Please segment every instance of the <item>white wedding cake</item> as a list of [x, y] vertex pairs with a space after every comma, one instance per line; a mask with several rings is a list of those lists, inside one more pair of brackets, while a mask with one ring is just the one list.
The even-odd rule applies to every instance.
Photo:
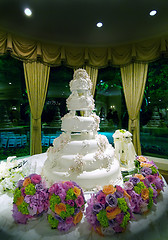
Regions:
[[70, 89], [72, 93], [67, 100], [67, 107], [69, 111], [62, 119], [62, 124], [61, 129], [63, 132], [59, 137], [55, 139], [52, 146], [47, 150], [47, 159], [45, 162], [42, 173], [50, 185], [57, 181], [62, 180], [70, 180], [75, 181], [85, 190], [92, 190], [108, 184], [122, 184], [122, 178], [118, 160], [114, 158], [114, 148], [109, 143], [106, 136], [98, 134], [100, 118], [93, 112], [94, 108], [94, 100], [91, 94], [92, 83], [85, 69], [79, 69], [74, 72], [73, 80], [70, 81]]

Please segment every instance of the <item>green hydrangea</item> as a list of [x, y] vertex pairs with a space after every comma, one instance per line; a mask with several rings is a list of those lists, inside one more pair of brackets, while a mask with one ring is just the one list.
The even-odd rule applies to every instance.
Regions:
[[156, 174], [157, 173], [157, 169], [153, 166], [150, 167], [152, 171], [152, 174]]
[[25, 187], [25, 194], [28, 195], [34, 195], [36, 192], [35, 185], [31, 183], [29, 185]]
[[109, 222], [106, 214], [106, 210], [102, 210], [96, 215], [98, 220], [99, 221], [101, 226], [106, 228], [107, 227], [109, 226]]
[[21, 197], [21, 190], [18, 188], [17, 187], [14, 191], [14, 198], [13, 202], [16, 203], [18, 198]]
[[68, 189], [68, 190], [66, 194], [66, 200], [75, 200], [77, 198], [72, 188]]
[[127, 132], [123, 129], [118, 130], [122, 133], [123, 133]]
[[62, 210], [60, 214], [59, 214], [62, 219], [66, 219], [67, 215], [67, 212], [63, 211]]
[[18, 206], [16, 207], [18, 207], [18, 211], [19, 211], [23, 214], [28, 215], [29, 214], [28, 207], [29, 204], [24, 201]]
[[149, 198], [151, 198], [152, 200], [153, 196], [153, 189], [150, 187], [148, 188], [149, 192]]
[[66, 204], [66, 209], [67, 217], [68, 217], [74, 214], [75, 209], [73, 208], [75, 207], [73, 207], [68, 204]]
[[127, 212], [128, 208], [127, 203], [125, 199], [126, 198], [119, 198], [117, 199], [118, 203], [118, 207], [122, 210], [120, 211]]
[[122, 223], [120, 226], [123, 228], [127, 228], [126, 227], [130, 219], [130, 214], [128, 211], [124, 216]]
[[139, 183], [136, 183], [138, 184], [134, 187], [134, 191], [139, 194], [141, 193], [142, 189], [145, 189], [146, 187], [144, 183], [140, 181]]
[[60, 203], [61, 201], [60, 197], [57, 195], [53, 194], [50, 199], [49, 201], [51, 210], [54, 212], [55, 210], [55, 205]]
[[56, 219], [50, 214], [48, 216], [48, 221], [51, 226], [52, 229], [57, 229], [59, 221]]
[[148, 189], [149, 191], [149, 198], [148, 209], [150, 209], [152, 207], [153, 203], [153, 189], [149, 187]]

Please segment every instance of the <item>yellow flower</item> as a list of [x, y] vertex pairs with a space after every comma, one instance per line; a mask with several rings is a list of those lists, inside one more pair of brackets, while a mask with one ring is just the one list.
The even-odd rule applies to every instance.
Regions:
[[77, 198], [81, 193], [81, 190], [77, 187], [75, 186], [73, 189], [74, 192]]
[[147, 161], [146, 157], [142, 156], [138, 156], [138, 161], [142, 162], [146, 162]]
[[114, 194], [112, 193], [116, 192], [116, 188], [112, 185], [106, 185], [103, 187], [103, 191], [106, 195], [110, 194]]
[[161, 190], [159, 189], [156, 190], [158, 195], [159, 195]]
[[75, 225], [81, 221], [83, 216], [83, 213], [81, 211], [75, 215], [73, 219], [73, 222]]
[[17, 206], [21, 205], [24, 199], [23, 195], [22, 197], [21, 195], [17, 200], [16, 204]]
[[31, 179], [30, 178], [26, 178], [23, 183], [23, 187], [25, 187], [29, 185], [31, 183]]
[[113, 208], [109, 206], [107, 206], [106, 211], [107, 218], [110, 220], [114, 219], [117, 215], [121, 213], [121, 209], [117, 208], [119, 207]]
[[145, 200], [149, 199], [149, 191], [146, 187], [145, 189], [142, 189], [141, 192], [141, 196], [143, 200]]
[[131, 199], [131, 197], [126, 191], [125, 189], [123, 194], [126, 198], [127, 196], [130, 201]]
[[55, 204], [55, 213], [57, 213], [59, 215], [62, 211], [66, 211], [66, 205], [63, 203], [58, 203], [60, 204]]
[[148, 163], [142, 162], [141, 162], [140, 165], [142, 167], [151, 167], [153, 165]]
[[141, 174], [135, 174], [134, 177], [141, 179], [139, 180], [144, 180], [146, 178]]

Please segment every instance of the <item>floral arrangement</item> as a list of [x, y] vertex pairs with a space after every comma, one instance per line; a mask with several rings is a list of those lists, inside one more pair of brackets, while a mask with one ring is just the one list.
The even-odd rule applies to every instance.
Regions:
[[163, 191], [164, 183], [156, 165], [155, 165], [153, 161], [149, 161], [147, 157], [141, 156], [137, 156], [135, 161], [135, 165], [138, 173], [129, 178], [125, 183], [124, 187], [127, 192], [131, 197], [131, 207], [133, 212], [136, 213], [146, 213], [153, 205], [153, 203], [156, 203], [156, 197], [159, 195], [160, 191]]
[[143, 156], [137, 156], [136, 159], [135, 164], [138, 170], [138, 173], [143, 175], [144, 178], [145, 176], [145, 182], [147, 186], [151, 186], [156, 193], [157, 190], [157, 194], [158, 196], [161, 191], [164, 191], [163, 186], [164, 188], [164, 183], [160, 174], [158, 170], [158, 168], [154, 163], [153, 161], [149, 161], [148, 158], [147, 158]]
[[89, 200], [87, 201], [88, 205], [85, 215], [87, 220], [93, 228], [97, 233], [103, 236], [106, 235], [110, 235], [116, 232], [118, 233], [121, 232], [125, 231], [126, 228], [129, 222], [132, 218], [132, 212], [131, 210], [129, 200], [130, 202], [130, 197], [128, 193], [121, 187], [117, 185], [115, 187], [112, 185], [106, 185], [108, 186], [104, 186], [102, 190], [100, 190], [97, 194], [93, 194]]
[[134, 176], [129, 178], [129, 181], [126, 181], [124, 185], [124, 188], [131, 197], [130, 203], [131, 205], [132, 212], [137, 213], [145, 213], [153, 206], [153, 202], [154, 200], [157, 196], [157, 194], [151, 186], [146, 183], [145, 178], [143, 175], [139, 174], [135, 174]]
[[56, 229], [62, 232], [66, 232], [70, 230], [71, 228], [75, 226], [82, 220], [85, 203], [85, 200], [84, 195], [82, 190], [75, 182], [71, 181], [64, 181], [66, 182], [60, 181], [62, 182], [54, 183], [49, 189], [49, 206], [48, 217], [48, 221], [52, 229]]
[[45, 212], [47, 212], [48, 208], [49, 197], [48, 190], [45, 185], [45, 183], [42, 179], [40, 175], [35, 174], [31, 174], [18, 182], [17, 186], [14, 191], [13, 206], [13, 217], [16, 223], [26, 224], [29, 218], [30, 219], [35, 218], [41, 215]]
[[[7, 158], [7, 161], [1, 161], [0, 164], [0, 194], [4, 194], [6, 192], [12, 192], [15, 188], [18, 181], [24, 177], [23, 172], [23, 166], [25, 162], [24, 161], [20, 162], [19, 160], [16, 160], [16, 156], [12, 156]], [[26, 170], [24, 171], [25, 175], [26, 173], [28, 170], [28, 168], [26, 172]]]
[[132, 134], [128, 131], [124, 129], [119, 129], [118, 131], [117, 129], [113, 135], [113, 138], [116, 139], [120, 139], [121, 138], [122, 139], [127, 138], [131, 138], [132, 136]]

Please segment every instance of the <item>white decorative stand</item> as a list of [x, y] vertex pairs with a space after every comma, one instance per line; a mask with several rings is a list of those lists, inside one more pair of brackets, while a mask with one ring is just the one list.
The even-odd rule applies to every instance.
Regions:
[[135, 169], [135, 165], [134, 162], [136, 158], [136, 154], [132, 141], [132, 135], [130, 132], [123, 129], [119, 130], [116, 130], [114, 134], [113, 135], [115, 150], [115, 156], [118, 160], [120, 163], [121, 171], [128, 171], [130, 172], [134, 170]]

